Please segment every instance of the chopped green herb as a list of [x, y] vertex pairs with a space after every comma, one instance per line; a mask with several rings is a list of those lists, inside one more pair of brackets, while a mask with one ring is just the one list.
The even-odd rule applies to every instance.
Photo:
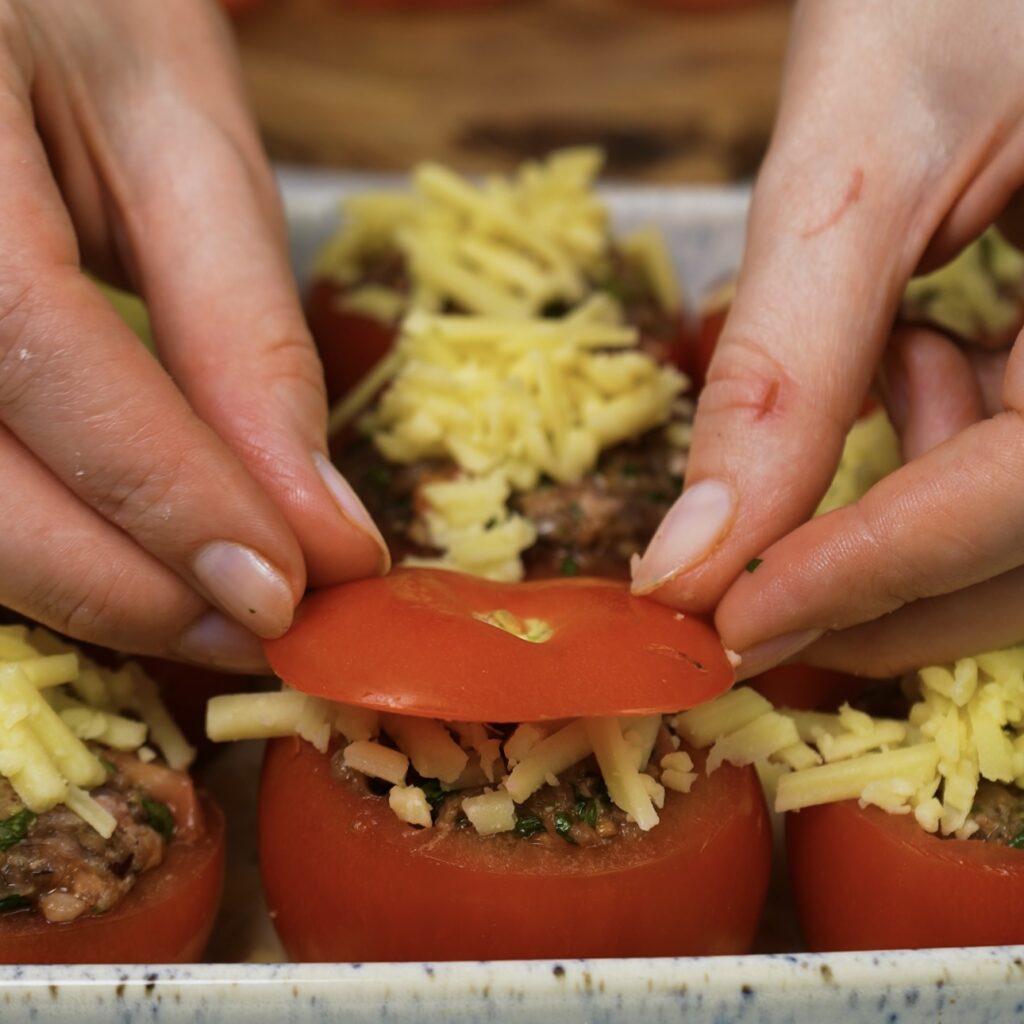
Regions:
[[544, 830], [544, 825], [540, 818], [532, 816], [517, 818], [514, 830], [517, 836], [524, 838], [528, 838]]
[[175, 831], [175, 819], [168, 806], [162, 802], [143, 797], [141, 803], [147, 824], [162, 836], [166, 841], [170, 841]]
[[576, 559], [571, 556], [566, 556], [561, 563], [560, 569], [562, 576], [571, 577], [579, 575], [579, 564]]
[[680, 492], [682, 490], [683, 482], [682, 476], [677, 474], [672, 474], [669, 478], [673, 488], [676, 492]]
[[426, 799], [432, 810], [436, 810], [444, 800], [447, 794], [443, 789], [438, 781], [434, 779], [424, 779], [416, 783], [423, 791]]
[[31, 906], [31, 900], [27, 897], [15, 894], [4, 897], [0, 897], [0, 914], [25, 909]]
[[1010, 847], [1016, 849], [1024, 849], [1024, 830], [1021, 830], [1007, 845]]
[[112, 776], [117, 774], [117, 766], [107, 758], [99, 757], [100, 762], [108, 774]]
[[745, 568], [748, 573], [754, 573], [763, 563], [763, 559], [759, 558], [752, 558], [747, 564]]
[[4, 851], [22, 841], [26, 836], [29, 828], [36, 818], [35, 814], [26, 808], [0, 822], [0, 851]]
[[575, 845], [575, 840], [571, 835], [571, 831], [573, 824], [571, 816], [565, 812], [559, 811], [554, 814], [554, 823], [556, 833], [562, 838], [569, 843]]
[[621, 470], [622, 475], [628, 477], [635, 477], [640, 475], [642, 469], [636, 463], [627, 462], [622, 465]]
[[664, 491], [653, 491], [648, 494], [648, 500], [656, 504], [666, 504], [672, 502], [672, 495]]
[[592, 828], [596, 826], [600, 808], [598, 798], [585, 796], [575, 785], [573, 789], [575, 802], [574, 811], [575, 815], [578, 820]]
[[492, 516], [485, 522], [484, 527], [485, 531], [489, 531], [498, 525], [498, 520], [497, 516]]
[[368, 480], [374, 485], [385, 489], [391, 482], [392, 477], [391, 470], [383, 466], [378, 466], [371, 469], [367, 475]]

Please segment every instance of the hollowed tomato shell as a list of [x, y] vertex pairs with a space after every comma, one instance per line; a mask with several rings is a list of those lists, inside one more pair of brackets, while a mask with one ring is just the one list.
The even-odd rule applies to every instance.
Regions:
[[[735, 675], [715, 631], [704, 621], [630, 594], [627, 584], [618, 581], [582, 578], [503, 584], [442, 570], [400, 569], [385, 577], [346, 584], [312, 593], [304, 601], [288, 634], [263, 644], [272, 667], [287, 684], [304, 692], [340, 702], [411, 715], [468, 721], [519, 722], [569, 717], [668, 712], [699, 705], [727, 690]], [[543, 643], [532, 643], [476, 617], [497, 611], [509, 612], [519, 620], [540, 619], [552, 626], [553, 635]]]
[[276, 927], [290, 958], [301, 961], [382, 961], [651, 956], [743, 953], [749, 949], [765, 898], [771, 855], [770, 827], [762, 793], [754, 770], [724, 766], [708, 778], [701, 773], [690, 794], [669, 793], [657, 827], [635, 840], [625, 839], [595, 848], [548, 849], [508, 837], [479, 838], [471, 829], [417, 829], [398, 820], [385, 801], [331, 778], [329, 757], [292, 738], [270, 742], [264, 767], [260, 803], [260, 860], [267, 897]]
[[159, 866], [143, 873], [123, 901], [105, 914], [80, 918], [67, 924], [51, 924], [34, 912], [16, 912], [0, 918], [0, 964], [142, 963], [185, 963], [199, 961], [208, 940], [219, 905], [224, 871], [224, 816], [214, 802], [203, 798], [205, 835], [193, 843], [172, 842]]
[[1018, 910], [1024, 905], [1024, 851], [978, 841], [939, 838], [924, 831], [910, 815], [890, 815], [875, 807], [861, 808], [855, 800], [805, 809], [787, 816], [787, 855], [799, 919], [809, 948], [817, 951], [887, 949], [1017, 944], [1024, 943], [1024, 920]]

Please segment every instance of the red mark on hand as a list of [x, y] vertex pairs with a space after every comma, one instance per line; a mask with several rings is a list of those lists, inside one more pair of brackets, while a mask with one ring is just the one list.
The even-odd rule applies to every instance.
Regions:
[[849, 208], [858, 201], [861, 195], [864, 181], [864, 173], [862, 168], [856, 168], [851, 178], [850, 183], [837, 208], [821, 223], [802, 232], [800, 237], [804, 239], [812, 238], [837, 224]]

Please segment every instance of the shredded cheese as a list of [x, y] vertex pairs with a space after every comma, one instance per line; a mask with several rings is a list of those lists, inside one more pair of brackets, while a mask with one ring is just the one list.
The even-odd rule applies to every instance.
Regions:
[[39, 815], [62, 803], [107, 839], [113, 832], [117, 822], [87, 791], [106, 780], [106, 769], [85, 741], [120, 751], [140, 751], [148, 740], [156, 743], [176, 760], [173, 767], [185, 767], [193, 753], [159, 700], [155, 684], [133, 666], [114, 671], [97, 666], [67, 643], [39, 627], [0, 626], [0, 771], [25, 807]]

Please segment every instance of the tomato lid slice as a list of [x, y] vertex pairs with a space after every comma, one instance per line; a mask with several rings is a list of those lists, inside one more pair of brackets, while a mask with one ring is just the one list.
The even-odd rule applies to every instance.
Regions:
[[583, 578], [504, 584], [444, 570], [399, 569], [386, 576], [311, 592], [304, 600], [287, 635], [263, 643], [272, 668], [292, 688], [335, 701], [411, 715], [463, 721], [520, 722], [570, 717], [669, 712], [700, 705], [730, 688], [735, 674], [715, 631], [704, 621], [631, 594], [625, 582]]

